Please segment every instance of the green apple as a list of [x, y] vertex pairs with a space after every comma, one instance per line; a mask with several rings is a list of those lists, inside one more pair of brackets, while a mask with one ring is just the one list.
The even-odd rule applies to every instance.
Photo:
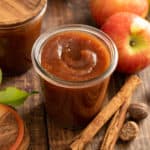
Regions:
[[127, 12], [121, 12], [113, 15], [104, 23], [101, 29], [111, 37], [116, 44], [119, 54], [119, 60], [117, 70], [121, 72], [130, 73], [134, 73], [144, 68], [150, 64], [150, 23], [144, 19], [135, 14]]

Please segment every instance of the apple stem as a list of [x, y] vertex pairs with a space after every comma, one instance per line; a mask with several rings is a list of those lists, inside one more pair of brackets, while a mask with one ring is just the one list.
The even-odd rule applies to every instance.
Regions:
[[136, 44], [137, 43], [133, 40], [131, 40], [130, 43], [131, 46], [135, 46]]

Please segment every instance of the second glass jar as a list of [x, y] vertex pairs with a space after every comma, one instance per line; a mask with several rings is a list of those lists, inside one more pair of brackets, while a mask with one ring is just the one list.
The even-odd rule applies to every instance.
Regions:
[[[47, 4], [46, 0], [40, 0], [42, 1], [38, 4], [40, 5], [37, 9], [39, 9], [36, 14], [32, 14], [35, 10], [30, 10], [32, 13], [30, 13], [30, 17], [26, 20], [23, 19], [28, 16], [21, 17], [23, 16], [21, 11], [22, 9], [16, 8], [16, 10], [9, 10], [13, 12], [10, 18], [8, 17], [5, 22], [3, 19], [3, 23], [0, 23], [0, 67], [5, 75], [8, 76], [17, 75], [23, 73], [29, 69], [32, 65], [31, 58], [31, 51], [33, 44], [40, 34], [42, 21], [44, 13], [45, 13]], [[20, 10], [20, 19], [18, 16], [16, 23], [15, 20], [15, 13], [17, 13], [17, 10]], [[27, 7], [22, 1], [20, 2], [16, 2], [19, 3], [19, 4], [15, 7], [24, 5]], [[12, 1], [10, 1], [9, 0], [10, 6]], [[5, 2], [3, 5], [6, 6]], [[8, 10], [4, 10], [4, 12], [6, 11]], [[22, 5], [20, 5], [21, 2]], [[33, 7], [34, 8], [36, 9], [37, 8]]]

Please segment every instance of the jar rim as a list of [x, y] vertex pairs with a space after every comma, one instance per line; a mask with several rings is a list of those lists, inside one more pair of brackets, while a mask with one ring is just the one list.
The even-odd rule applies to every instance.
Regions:
[[[39, 75], [41, 77], [46, 80], [46, 81], [54, 84], [55, 85], [70, 88], [77, 88], [88, 87], [96, 84], [102, 81], [111, 75], [115, 69], [117, 65], [118, 61], [118, 52], [115, 44], [112, 40], [107, 34], [102, 31], [97, 29], [97, 28], [87, 25], [77, 24], [71, 24], [69, 25], [62, 25], [52, 29], [52, 30], [49, 31], [42, 34], [36, 41], [33, 46], [31, 55], [33, 66], [35, 70]], [[51, 74], [48, 72], [41, 66], [39, 58], [41, 55], [41, 53], [40, 53], [43, 46], [50, 37], [56, 34], [61, 33], [66, 31], [81, 31], [86, 32], [90, 34], [94, 35], [100, 39], [105, 43], [108, 48], [110, 52], [111, 58], [112, 56], [111, 61], [109, 66], [106, 70], [106, 71], [99, 75], [94, 78], [88, 80], [78, 81], [67, 81], [57, 77], [52, 74]]]

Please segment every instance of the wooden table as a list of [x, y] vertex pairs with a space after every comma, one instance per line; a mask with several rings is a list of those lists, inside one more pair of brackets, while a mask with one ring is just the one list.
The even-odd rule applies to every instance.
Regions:
[[[29, 98], [24, 104], [24, 105], [18, 108], [19, 113], [21, 114], [25, 121], [29, 130], [31, 138], [30, 150], [50, 150], [48, 149], [57, 150], [63, 150], [68, 142], [69, 144], [72, 139], [79, 131], [72, 131], [61, 129], [55, 126], [50, 119], [48, 119], [43, 102], [43, 99], [40, 93], [39, 95], [35, 95]], [[56, 26], [64, 24], [77, 23], [87, 24], [90, 25], [94, 25], [89, 12], [88, 7], [88, 0], [49, 0], [48, 5], [47, 11], [44, 19], [42, 32], [46, 31]], [[150, 115], [147, 119], [139, 123], [140, 127], [140, 134], [133, 142], [129, 143], [124, 143], [118, 142], [116, 148], [118, 150], [150, 150]], [[40, 91], [40, 86], [38, 77], [32, 68], [26, 73], [22, 75], [17, 77], [9, 78], [5, 79], [3, 86], [14, 85], [21, 88], [29, 90], [34, 89]], [[150, 67], [137, 74], [141, 77], [142, 81], [143, 79], [143, 84], [137, 89], [133, 96], [133, 101], [139, 101], [144, 102], [150, 105]], [[108, 90], [108, 93], [106, 97], [106, 101], [112, 97], [116, 93], [123, 83], [126, 76], [115, 72], [112, 77], [110, 83]], [[91, 142], [87, 147], [86, 150], [97, 150], [99, 146], [102, 136], [105, 131], [104, 127]]]

